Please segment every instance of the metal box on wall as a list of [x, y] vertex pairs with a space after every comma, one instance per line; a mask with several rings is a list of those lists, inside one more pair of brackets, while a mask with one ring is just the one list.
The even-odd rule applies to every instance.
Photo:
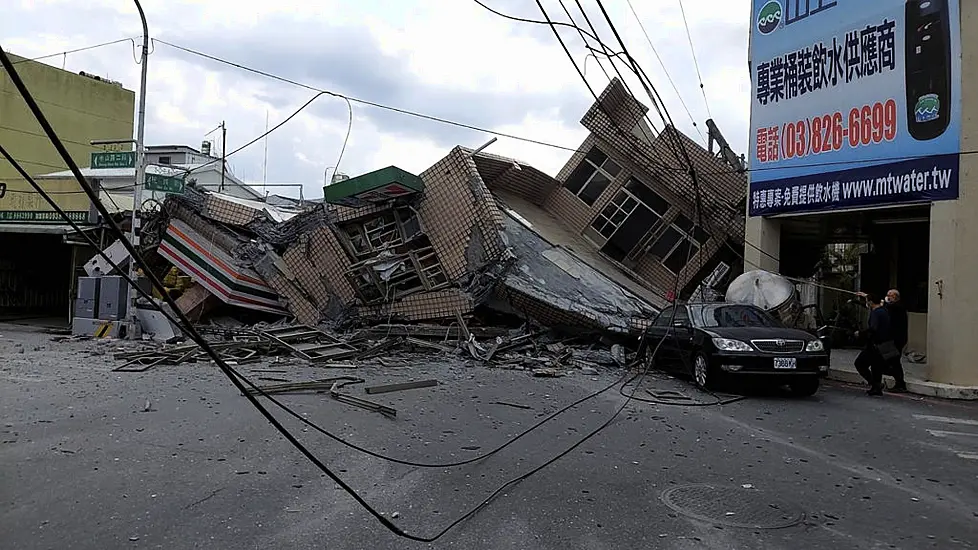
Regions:
[[99, 293], [98, 308], [98, 318], [108, 320], [119, 320], [125, 318], [127, 310], [128, 300], [128, 286], [123, 278], [119, 276], [106, 276], [101, 278]]

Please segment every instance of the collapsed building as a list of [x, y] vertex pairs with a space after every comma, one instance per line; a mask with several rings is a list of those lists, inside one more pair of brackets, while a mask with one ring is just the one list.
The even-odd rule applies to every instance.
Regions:
[[[309, 326], [418, 322], [450, 322], [483, 310], [545, 326], [617, 333], [637, 333], [671, 300], [690, 296], [706, 278], [713, 284], [739, 271], [732, 253], [743, 247], [743, 203], [746, 193], [745, 176], [670, 126], [655, 134], [643, 120], [648, 109], [629, 94], [615, 78], [581, 120], [591, 133], [555, 179], [523, 162], [458, 146], [417, 176], [393, 166], [326, 186], [324, 203], [301, 211], [195, 189], [169, 197], [144, 238], [162, 260], [181, 270], [196, 283], [179, 298], [181, 310], [201, 314], [210, 301], [271, 315], [290, 315]], [[694, 164], [695, 175], [683, 167], [686, 157]]]

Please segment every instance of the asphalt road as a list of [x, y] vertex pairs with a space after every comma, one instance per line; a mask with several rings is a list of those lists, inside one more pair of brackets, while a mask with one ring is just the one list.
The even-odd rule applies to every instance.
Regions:
[[[812, 399], [759, 394], [725, 406], [668, 406], [631, 402], [611, 425], [560, 460], [513, 487], [434, 543], [409, 542], [392, 534], [278, 436], [211, 365], [163, 367], [142, 374], [113, 373], [109, 344], [50, 342], [50, 336], [0, 329], [0, 549], [249, 548], [411, 549], [416, 548], [586, 549], [625, 548], [700, 549], [974, 548], [978, 543], [978, 406], [896, 395], [869, 399], [860, 388], [828, 384]], [[402, 459], [444, 463], [479, 455], [501, 444], [543, 416], [615, 380], [619, 372], [579, 373], [556, 379], [532, 378], [527, 372], [468, 367], [430, 358], [413, 358], [407, 367], [356, 371], [370, 383], [437, 377], [439, 387], [368, 396], [355, 385], [349, 392], [397, 407], [396, 421], [332, 400], [321, 394], [282, 397], [308, 419], [357, 444]], [[624, 401], [616, 389], [592, 399], [488, 459], [460, 467], [421, 469], [369, 458], [287, 419], [286, 424], [370, 503], [408, 533], [431, 537], [489, 495], [500, 484], [545, 462], [606, 421]], [[636, 395], [649, 397], [648, 388], [667, 401], [704, 404], [713, 400], [684, 383], [655, 374]], [[254, 377], [300, 380], [347, 374], [284, 363], [248, 366]], [[253, 372], [258, 368], [287, 371], [283, 373]]]

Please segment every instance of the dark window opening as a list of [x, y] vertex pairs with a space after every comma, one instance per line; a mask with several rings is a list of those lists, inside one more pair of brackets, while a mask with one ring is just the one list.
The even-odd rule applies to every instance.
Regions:
[[650, 249], [650, 253], [661, 260], [666, 258], [682, 237], [681, 233], [674, 227], [670, 225], [662, 234]]
[[170, 165], [171, 163], [171, 157], [169, 156], [160, 156], [158, 160], [158, 164], [163, 165]]
[[700, 250], [703, 245], [710, 239], [710, 235], [687, 217], [680, 214], [675, 220], [662, 234], [649, 250], [652, 255], [660, 259], [665, 267], [674, 273], [679, 273]]
[[644, 204], [661, 217], [667, 213], [670, 207], [670, 203], [649, 187], [635, 178], [630, 178], [625, 187], [630, 192], [641, 200]]
[[698, 252], [700, 248], [688, 238], [684, 238], [668, 257], [664, 260], [663, 264], [674, 273], [679, 273]]
[[621, 167], [597, 148], [593, 147], [564, 183], [564, 187], [576, 195], [588, 205], [592, 205], [621, 171]]
[[653, 326], [659, 326], [657, 327], [668, 326], [671, 324], [671, 321], [673, 309], [672, 307], [668, 307], [662, 311], [653, 323]]

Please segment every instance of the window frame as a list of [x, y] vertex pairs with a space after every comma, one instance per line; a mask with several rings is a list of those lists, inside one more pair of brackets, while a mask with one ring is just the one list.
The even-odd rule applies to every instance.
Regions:
[[[662, 222], [672, 205], [657, 192], [634, 176], [630, 176], [627, 182], [619, 188], [613, 198], [601, 209], [584, 230], [585, 236], [600, 248], [605, 246], [615, 236], [617, 232], [640, 207], [644, 207], [656, 220], [651, 226], [649, 232], [654, 232], [657, 226]], [[620, 223], [614, 224], [612, 219], [604, 215], [608, 207], [613, 204], [622, 194], [636, 202], [636, 206], [629, 211]], [[633, 183], [637, 186], [643, 186], [648, 193], [658, 199], [663, 204], [657, 205], [660, 209], [664, 206], [662, 213], [648, 203], [629, 187]], [[614, 225], [615, 229], [610, 235], [606, 236], [594, 224], [603, 219], [606, 221], [602, 226], [603, 228], [610, 224]], [[643, 239], [639, 239], [632, 248], [633, 251], [648, 234], [647, 232]], [[619, 213], [625, 211], [616, 205], [615, 205]]]
[[[649, 247], [650, 251], [671, 229], [679, 234], [679, 238], [672, 246], [669, 251], [661, 256], [656, 255], [660, 264], [673, 274], [678, 274], [689, 265], [690, 261], [699, 253], [712, 237], [709, 233], [702, 232], [702, 240], [696, 234], [703, 230], [682, 214], [678, 214], [665, 228]], [[693, 249], [688, 252], [688, 257], [677, 271], [667, 264], [670, 259], [686, 243]], [[691, 230], [684, 229], [683, 225], [690, 226]], [[676, 223], [684, 219], [689, 223]]]
[[[648, 208], [640, 199], [628, 191], [623, 186], [615, 195], [601, 210], [590, 223], [585, 231], [587, 237], [597, 245], [603, 246], [611, 239], [634, 212], [641, 206]], [[624, 196], [623, 204], [631, 200], [634, 204], [630, 210], [625, 210], [622, 205], [616, 204], [616, 200], [622, 196]], [[601, 231], [610, 225], [615, 228], [609, 235], [605, 236]], [[613, 220], [614, 215], [619, 213], [625, 213], [624, 217], [617, 223]], [[605, 216], [605, 212], [613, 206], [615, 210], [611, 217]], [[603, 220], [603, 222], [600, 229], [594, 225]]]
[[[592, 147], [572, 173], [571, 177], [585, 164], [590, 167], [591, 172], [584, 180], [580, 187], [575, 191], [568, 186], [569, 177], [562, 185], [569, 192], [576, 196], [580, 201], [592, 208], [599, 198], [623, 171], [623, 166], [608, 155], [596, 147]], [[600, 174], [608, 180], [597, 195], [590, 202], [582, 195], [594, 181], [595, 177]], [[599, 163], [597, 163], [589, 157], [595, 156], [595, 153], [599, 154], [605, 158]], [[607, 170], [609, 163], [616, 168], [613, 170]]]

